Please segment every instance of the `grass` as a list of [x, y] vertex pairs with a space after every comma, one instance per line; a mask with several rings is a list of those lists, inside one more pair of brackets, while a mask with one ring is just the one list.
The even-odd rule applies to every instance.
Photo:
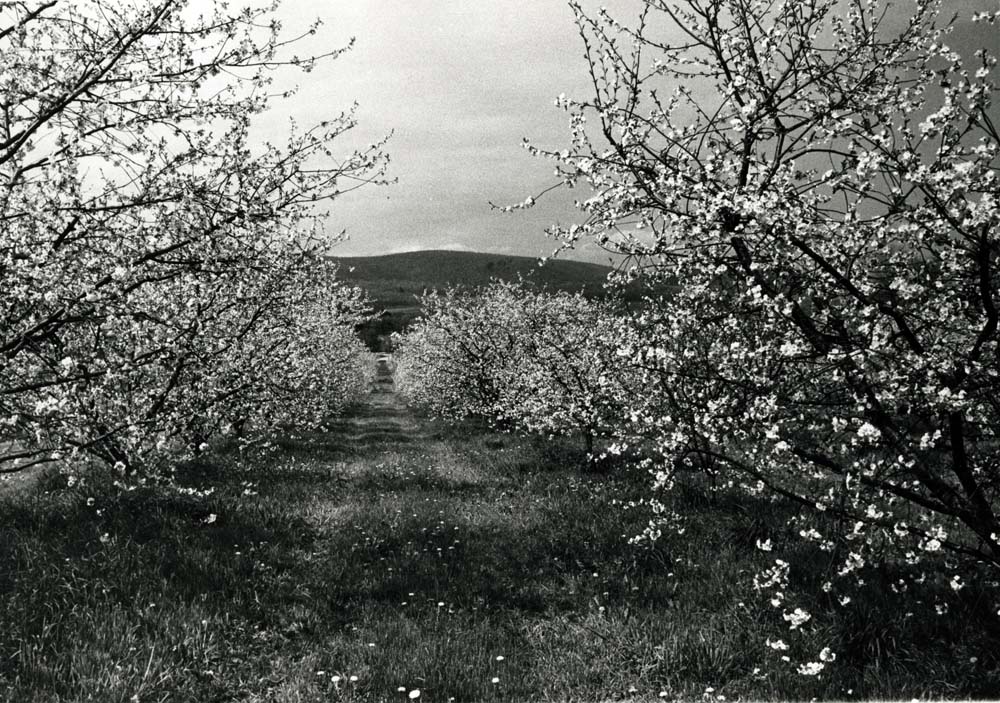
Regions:
[[[778, 506], [707, 494], [697, 485], [678, 492], [675, 507], [691, 516], [684, 536], [665, 536], [651, 548], [627, 545], [650, 517], [641, 505], [646, 479], [621, 472], [604, 475], [581, 473], [578, 449], [480, 432], [458, 431], [415, 420], [390, 403], [361, 409], [326, 432], [284, 437], [272, 452], [243, 458], [224, 452], [183, 468], [186, 483], [215, 492], [201, 499], [151, 487], [122, 492], [98, 473], [71, 489], [58, 473], [43, 478], [35, 488], [0, 497], [0, 699], [12, 701], [403, 701], [418, 688], [421, 701], [614, 700], [669, 700], [959, 697], [996, 697], [1000, 691], [997, 616], [969, 587], [948, 616], [906, 615], [914, 606], [882, 587], [845, 609], [820, 600], [812, 604], [817, 623], [803, 638], [807, 649], [833, 644], [842, 657], [822, 678], [803, 678], [783, 667], [762, 642], [777, 633], [776, 612], [752, 593], [751, 577], [770, 557], [752, 547], [758, 537], [784, 541]], [[829, 556], [803, 552], [792, 596], [815, 592], [815, 573]]]

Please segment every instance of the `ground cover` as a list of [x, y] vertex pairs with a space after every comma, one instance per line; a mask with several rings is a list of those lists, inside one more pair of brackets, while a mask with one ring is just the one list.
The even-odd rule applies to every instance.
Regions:
[[[210, 495], [186, 495], [149, 487], [123, 492], [97, 474], [72, 487], [57, 473], [0, 497], [0, 699], [15, 701], [407, 701], [417, 690], [422, 701], [829, 699], [991, 696], [1000, 691], [997, 659], [989, 645], [1000, 640], [970, 586], [963, 608], [938, 618], [884, 588], [845, 608], [817, 602], [814, 644], [836, 642], [840, 660], [820, 677], [800, 677], [763, 643], [774, 630], [775, 611], [752, 594], [752, 574], [770, 559], [754, 545], [760, 540], [784, 541], [780, 508], [721, 495], [711, 497], [697, 484], [677, 493], [676, 506], [691, 516], [684, 535], [664, 536], [653, 548], [627, 544], [650, 517], [640, 501], [647, 479], [618, 469], [602, 474], [585, 471], [582, 454], [571, 444], [552, 444], [465, 428], [454, 430], [412, 416], [385, 382], [363, 405], [322, 432], [281, 437], [270, 452], [246, 455], [222, 449], [183, 470], [186, 483]], [[817, 574], [830, 555], [804, 555], [796, 563], [816, 563]], [[805, 572], [791, 586], [816, 591]]]

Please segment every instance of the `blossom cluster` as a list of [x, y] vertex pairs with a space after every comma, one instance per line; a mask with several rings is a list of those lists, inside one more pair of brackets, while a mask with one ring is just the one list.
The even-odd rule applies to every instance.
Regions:
[[[982, 49], [964, 59], [947, 43], [951, 26], [941, 0], [922, 0], [903, 10], [878, 0], [860, 3], [730, 0], [666, 4], [648, 0], [632, 25], [573, 4], [595, 91], [585, 100], [560, 97], [556, 105], [568, 113], [573, 146], [553, 152], [528, 145], [533, 154], [555, 161], [562, 184], [589, 192], [577, 202], [585, 223], [550, 228], [563, 247], [596, 244], [622, 256], [624, 277], [673, 287], [669, 294], [651, 297], [619, 352], [647, 370], [647, 386], [624, 406], [630, 434], [655, 442], [661, 463], [655, 487], [668, 488], [677, 469], [709, 470], [719, 486], [800, 506], [789, 531], [834, 556], [830, 579], [823, 588], [845, 606], [874, 570], [889, 564], [908, 576], [898, 589], [929, 582], [942, 571], [956, 593], [971, 575], [1000, 568], [1000, 142], [993, 117], [996, 57]], [[759, 580], [792, 635], [811, 625], [809, 612], [790, 603], [774, 573]], [[820, 675], [834, 652], [800, 664], [803, 675]], [[995, 22], [996, 14], [979, 13], [971, 21]]]
[[195, 19], [182, 2], [124, 4], [88, 0], [65, 4], [5, 4], [0, 10], [3, 113], [0, 121], [0, 357], [0, 467], [7, 472], [40, 461], [86, 453], [126, 470], [155, 471], [167, 458], [205, 447], [208, 437], [227, 430], [264, 429], [277, 421], [315, 421], [363, 388], [368, 360], [352, 329], [366, 314], [360, 294], [336, 281], [335, 269], [323, 258], [314, 203], [337, 195], [344, 179], [378, 179], [384, 161], [377, 146], [329, 165], [332, 141], [355, 123], [350, 112], [305, 131], [293, 129], [284, 145], [252, 146], [252, 118], [269, 107], [270, 68], [284, 64], [308, 70], [313, 60], [279, 56], [288, 43], [266, 8], [238, 10], [214, 4]]

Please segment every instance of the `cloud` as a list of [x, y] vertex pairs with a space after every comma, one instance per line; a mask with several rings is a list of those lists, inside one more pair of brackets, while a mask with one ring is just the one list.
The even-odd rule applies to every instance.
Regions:
[[[329, 232], [348, 231], [352, 240], [335, 248], [344, 255], [372, 255], [445, 248], [538, 256], [549, 255], [559, 244], [543, 234], [548, 225], [577, 223], [586, 217], [572, 202], [588, 195], [579, 191], [552, 191], [532, 209], [505, 216], [490, 209], [489, 203], [516, 203], [554, 184], [552, 161], [531, 157], [520, 145], [525, 136], [538, 146], [557, 150], [569, 146], [568, 115], [552, 106], [554, 97], [561, 93], [586, 99], [593, 91], [579, 35], [565, 0], [533, 0], [525, 4], [500, 0], [440, 0], [417, 2], [410, 0], [284, 0], [278, 15], [291, 36], [318, 15], [326, 23], [299, 51], [321, 53], [357, 37], [355, 48], [336, 61], [319, 64], [310, 75], [291, 77], [303, 90], [260, 119], [262, 133], [280, 143], [291, 114], [304, 126], [331, 117], [358, 100], [358, 126], [335, 141], [333, 152], [343, 155], [394, 132], [386, 148], [392, 159], [389, 176], [398, 178], [398, 184], [384, 188], [361, 188], [332, 203]], [[960, 21], [953, 36], [956, 46], [990, 45], [996, 51], [1000, 32]], [[636, 18], [641, 0], [583, 0], [588, 10], [605, 3], [615, 17]], [[610, 255], [584, 241], [561, 256], [606, 263]], [[973, 8], [987, 8], [991, 0], [947, 0], [966, 17]]]
[[394, 246], [380, 253], [383, 254], [396, 254], [435, 250], [464, 251], [475, 251], [472, 247], [460, 242], [446, 242], [442, 243], [430, 242], [409, 242]]
[[379, 252], [379, 255], [386, 255], [408, 253], [428, 250], [429, 247], [423, 244], [416, 242], [409, 243], [405, 243], [394, 246], [386, 250]]

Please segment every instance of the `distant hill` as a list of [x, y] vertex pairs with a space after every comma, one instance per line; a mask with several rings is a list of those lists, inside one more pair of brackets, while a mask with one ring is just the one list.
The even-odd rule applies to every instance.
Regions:
[[339, 277], [366, 290], [376, 307], [386, 311], [382, 318], [361, 331], [367, 342], [373, 349], [386, 350], [385, 338], [392, 332], [404, 329], [420, 312], [417, 297], [427, 290], [441, 290], [451, 286], [474, 287], [488, 284], [491, 279], [514, 281], [522, 278], [530, 285], [568, 292], [581, 292], [589, 297], [601, 297], [604, 293], [603, 285], [611, 269], [597, 264], [557, 259], [550, 259], [541, 267], [537, 258], [461, 251], [431, 250], [370, 257], [330, 257], [341, 264]]
[[537, 258], [461, 251], [433, 250], [369, 257], [331, 257], [342, 264], [340, 274], [341, 278], [367, 289], [370, 295], [386, 307], [415, 305], [413, 296], [422, 294], [425, 290], [446, 288], [450, 286], [480, 286], [494, 278], [513, 282], [521, 277], [531, 284], [571, 292], [583, 291], [587, 296], [601, 296], [609, 268], [597, 264], [555, 259], [540, 267]]

